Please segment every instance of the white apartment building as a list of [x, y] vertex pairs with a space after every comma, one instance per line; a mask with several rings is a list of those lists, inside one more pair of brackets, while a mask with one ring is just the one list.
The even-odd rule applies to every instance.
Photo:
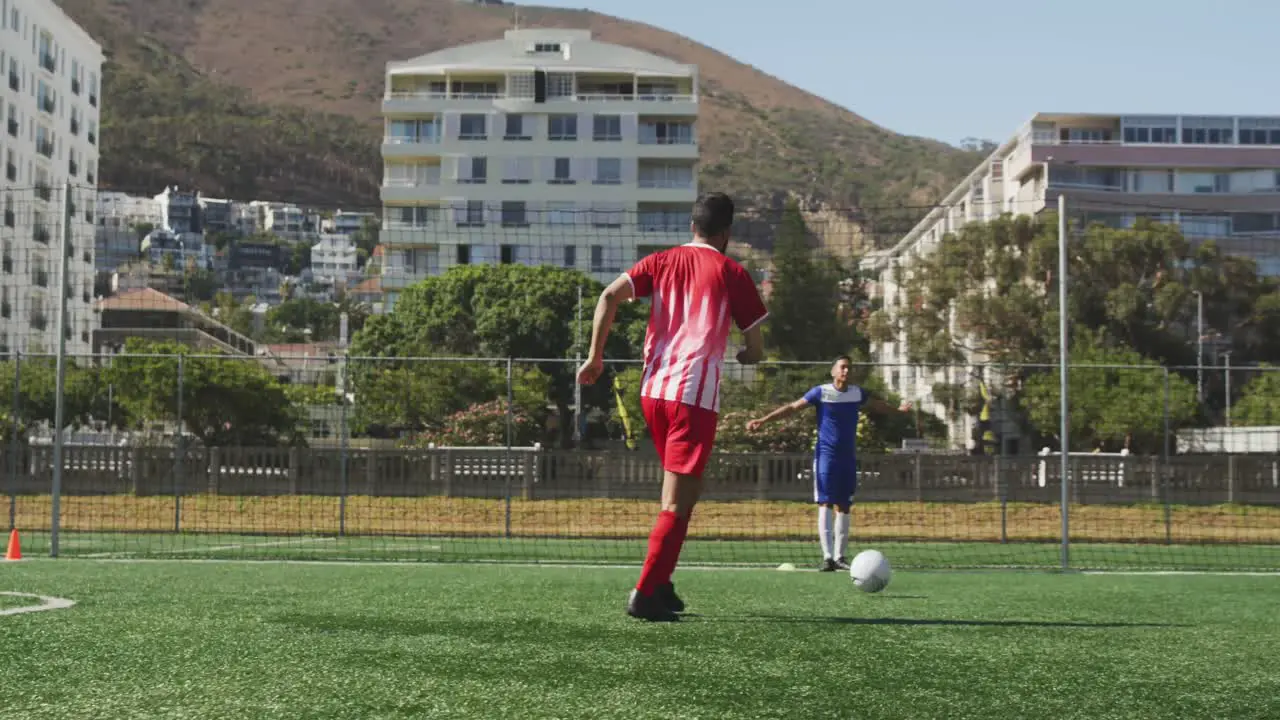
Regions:
[[[1000, 146], [894, 247], [865, 257], [862, 267], [877, 273], [885, 309], [891, 314], [906, 301], [897, 282], [898, 268], [909, 272], [912, 260], [932, 251], [948, 235], [970, 222], [990, 220], [1004, 213], [1029, 214], [1056, 209], [1059, 196], [1065, 194], [1070, 218], [1118, 227], [1131, 226], [1139, 216], [1179, 225], [1189, 241], [1213, 240], [1225, 251], [1253, 257], [1262, 273], [1280, 275], [1280, 117], [1241, 116], [1111, 115], [1054, 113], [1035, 115], [1015, 136]], [[883, 365], [889, 388], [944, 418], [943, 408], [931, 398], [933, 383], [972, 383], [984, 358], [971, 356], [969, 367], [935, 371], [910, 365], [905, 336], [873, 347], [874, 358]], [[957, 445], [969, 441], [970, 426], [952, 428]]]
[[507, 30], [502, 39], [456, 47], [388, 65], [383, 112], [385, 118], [382, 245], [387, 249], [381, 281], [390, 310], [400, 289], [457, 264], [482, 263], [552, 264], [584, 270], [607, 282], [649, 251], [687, 241], [691, 205], [696, 196], [698, 69], [634, 49], [593, 40], [590, 31], [558, 29]]
[[[0, 353], [16, 351], [53, 353], [59, 345], [56, 333], [64, 230], [70, 228], [71, 246], [67, 280], [69, 302], [66, 332], [68, 353], [91, 353], [91, 336], [97, 324], [93, 306], [96, 185], [99, 150], [100, 75], [104, 59], [101, 46], [63, 12], [53, 0], [0, 0], [0, 74], [8, 81], [0, 92], [0, 117], [5, 118], [0, 140], [5, 166], [3, 180], [3, 222], [0, 226]], [[64, 183], [73, 185], [69, 207], [65, 202]], [[69, 210], [71, 222], [63, 222]]]
[[185, 234], [202, 232], [201, 215], [201, 205], [198, 192], [182, 190], [175, 186], [168, 186], [154, 197], [162, 224], [157, 226], [176, 234]]
[[362, 229], [366, 220], [372, 220], [376, 221], [377, 217], [375, 213], [365, 212], [358, 212], [338, 210], [331, 218], [322, 221], [321, 228], [322, 232], [347, 235], [353, 234]]
[[349, 278], [358, 274], [357, 263], [357, 248], [350, 236], [343, 234], [324, 234], [311, 249], [311, 260], [310, 271], [314, 280], [321, 283], [335, 285], [346, 283]]

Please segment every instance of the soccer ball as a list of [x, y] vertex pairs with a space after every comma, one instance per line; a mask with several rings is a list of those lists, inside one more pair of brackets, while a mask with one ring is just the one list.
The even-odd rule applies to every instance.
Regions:
[[880, 552], [876, 550], [866, 550], [859, 553], [852, 561], [849, 572], [855, 586], [863, 592], [874, 593], [881, 591], [888, 585], [892, 575], [890, 564], [886, 557]]

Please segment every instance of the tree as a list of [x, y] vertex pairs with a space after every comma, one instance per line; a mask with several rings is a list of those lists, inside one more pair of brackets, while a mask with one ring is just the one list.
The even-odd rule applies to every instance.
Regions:
[[[223, 358], [192, 357], [192, 348], [172, 341], [153, 341], [131, 338], [126, 341], [124, 353], [114, 358], [105, 375], [115, 388], [122, 407], [135, 426], [154, 421], [183, 422], [185, 428], [207, 446], [270, 446], [296, 440], [300, 414], [281, 384], [255, 359], [230, 356]], [[181, 412], [179, 416], [179, 369], [181, 365]]]
[[[1073, 340], [1068, 377], [1070, 442], [1072, 451], [1106, 450], [1157, 453], [1163, 448], [1166, 419], [1165, 381], [1167, 373], [1169, 392], [1167, 413], [1170, 432], [1187, 425], [1195, 418], [1198, 408], [1194, 384], [1130, 349], [1107, 345], [1100, 333], [1082, 329]], [[1020, 400], [1034, 426], [1045, 437], [1060, 437], [1060, 380], [1056, 372], [1039, 371], [1027, 379]]]
[[1267, 364], [1258, 367], [1256, 376], [1244, 386], [1240, 400], [1231, 408], [1232, 425], [1251, 427], [1270, 426], [1280, 425], [1280, 368]]
[[[1059, 353], [1058, 324], [1058, 243], [1056, 215], [1049, 213], [1036, 217], [1007, 215], [987, 223], [969, 223], [957, 233], [945, 235], [922, 257], [897, 268], [898, 297], [890, 298], [895, 312], [878, 311], [868, 323], [875, 340], [894, 341], [904, 334], [907, 359], [912, 363], [956, 366], [976, 362], [991, 365], [1005, 383], [990, 388], [997, 396], [1013, 390], [1040, 372], [1027, 365], [1056, 364]], [[1280, 297], [1276, 280], [1261, 277], [1250, 259], [1226, 255], [1213, 242], [1190, 243], [1176, 227], [1141, 219], [1130, 228], [1118, 229], [1095, 224], [1083, 228], [1072, 225], [1068, 258], [1071, 281], [1068, 300], [1069, 327], [1097, 329], [1090, 342], [1158, 364], [1187, 367], [1196, 363], [1197, 291], [1204, 297], [1206, 331], [1232, 328], [1230, 340], [1240, 360], [1263, 359], [1280, 350]], [[973, 398], [956, 388], [938, 387], [935, 396], [951, 395], [956, 410], [973, 411]]]
[[[56, 416], [56, 363], [54, 359], [41, 357], [0, 362], [0, 433], [6, 441], [14, 431], [21, 436], [28, 434], [34, 425], [45, 423], [52, 426]], [[123, 420], [123, 414], [116, 403], [109, 405], [112, 394], [107, 391], [105, 380], [95, 368], [78, 366], [73, 363], [67, 366], [64, 390], [64, 420], [67, 427], [81, 427], [89, 424], [91, 420]], [[18, 405], [16, 414], [13, 405], [15, 377], [19, 383]]]
[[[440, 356], [507, 358], [537, 358], [533, 366], [549, 378], [547, 402], [558, 409], [561, 427], [571, 427], [570, 409], [574, 394], [573, 350], [579, 286], [583, 286], [582, 337], [584, 344], [590, 336], [589, 324], [595, 300], [602, 286], [581, 272], [548, 266], [498, 265], [469, 265], [456, 267], [439, 276], [429, 278], [405, 290], [391, 313], [370, 318], [352, 341], [351, 356], [389, 359], [367, 365], [384, 374], [398, 372], [402, 383], [415, 373], [425, 372], [426, 363], [394, 362], [393, 358]], [[644, 321], [647, 305], [627, 304], [618, 310], [615, 328], [608, 341], [607, 357], [628, 358], [639, 356], [633, 341], [644, 331], [634, 326]], [[583, 400], [604, 408], [610, 400], [607, 380], [583, 391]], [[374, 378], [363, 374], [361, 381], [369, 384]]]
[[782, 359], [793, 360], [833, 359], [837, 355], [848, 352], [854, 346], [855, 338], [849, 319], [842, 316], [841, 274], [835, 262], [818, 256], [808, 246], [809, 233], [798, 206], [793, 201], [787, 207], [782, 217], [775, 244], [773, 260], [772, 291], [769, 301], [770, 317], [765, 329], [769, 345]]

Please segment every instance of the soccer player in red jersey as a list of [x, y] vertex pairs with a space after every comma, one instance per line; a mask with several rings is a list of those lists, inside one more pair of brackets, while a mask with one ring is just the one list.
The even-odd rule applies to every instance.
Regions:
[[713, 448], [717, 429], [721, 372], [732, 323], [742, 331], [746, 346], [736, 354], [739, 364], [755, 364], [764, 356], [760, 325], [768, 313], [750, 273], [725, 254], [734, 217], [734, 202], [722, 192], [699, 196], [692, 211], [693, 241], [643, 258], [604, 290], [595, 309], [590, 354], [577, 373], [580, 384], [593, 384], [603, 372], [603, 350], [619, 303], [636, 298], [651, 297], [651, 308], [644, 348], [644, 368], [641, 395], [643, 413], [664, 470], [660, 512], [651, 534], [648, 551], [639, 580], [627, 603], [629, 615], [649, 621], [673, 621], [684, 608], [671, 580], [687, 533], [690, 515], [702, 491], [702, 474]]

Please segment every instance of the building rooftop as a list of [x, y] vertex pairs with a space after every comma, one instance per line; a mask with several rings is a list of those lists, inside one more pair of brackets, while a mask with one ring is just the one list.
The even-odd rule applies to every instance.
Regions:
[[[538, 28], [506, 31], [502, 39], [462, 45], [422, 55], [406, 61], [394, 61], [387, 64], [388, 75], [442, 74], [448, 72], [498, 70], [539, 70], [569, 72], [612, 72], [653, 76], [687, 77], [695, 74], [695, 66], [682, 64], [654, 54], [619, 45], [592, 40], [590, 31], [584, 30]], [[534, 52], [532, 48], [539, 45], [560, 46], [560, 51]]]

